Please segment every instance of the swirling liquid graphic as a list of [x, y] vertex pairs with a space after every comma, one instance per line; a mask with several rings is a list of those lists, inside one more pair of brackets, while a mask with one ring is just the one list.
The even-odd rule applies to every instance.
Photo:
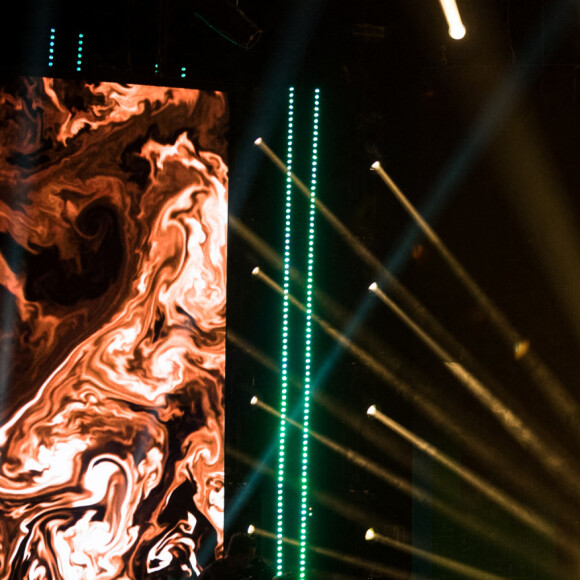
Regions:
[[226, 287], [227, 167], [224, 160], [227, 107], [223, 94], [190, 90], [105, 83], [92, 84], [23, 77], [0, 91], [0, 579], [131, 579], [197, 576], [201, 568], [195, 557], [204, 541], [219, 555], [223, 541], [225, 313]]

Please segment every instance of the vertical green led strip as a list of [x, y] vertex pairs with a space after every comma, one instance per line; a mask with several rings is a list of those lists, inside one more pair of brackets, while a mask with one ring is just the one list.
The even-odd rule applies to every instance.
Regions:
[[289, 91], [288, 118], [287, 149], [286, 205], [285, 224], [284, 257], [283, 290], [282, 356], [281, 373], [281, 413], [279, 447], [279, 457], [277, 491], [277, 554], [276, 558], [278, 575], [283, 574], [283, 557], [284, 483], [287, 401], [288, 379], [289, 317], [290, 254], [292, 191], [293, 129], [294, 115], [294, 90], [292, 86]]
[[309, 420], [311, 381], [311, 356], [313, 279], [315, 224], [318, 148], [319, 108], [320, 102], [320, 91], [316, 88], [314, 100], [314, 112], [312, 146], [312, 162], [310, 194], [308, 240], [308, 251], [306, 293], [305, 347], [304, 399], [302, 453], [301, 490], [300, 543], [299, 579], [304, 580], [306, 576], [306, 525], [308, 510], [308, 454], [309, 432]]

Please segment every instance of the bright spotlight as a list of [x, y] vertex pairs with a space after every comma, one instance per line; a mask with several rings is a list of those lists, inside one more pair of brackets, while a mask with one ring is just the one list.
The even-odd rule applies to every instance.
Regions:
[[366, 532], [365, 535], [365, 539], [366, 541], [370, 541], [374, 540], [376, 534], [373, 528], [369, 528]]
[[459, 11], [455, 0], [440, 0], [440, 3], [444, 12], [449, 28], [449, 34], [452, 39], [461, 39], [465, 36], [466, 32], [465, 26], [463, 25]]
[[251, 399], [250, 404], [253, 405], [257, 405], [258, 401], [259, 401], [257, 396], [253, 396]]
[[252, 275], [256, 276], [257, 275], [260, 273], [260, 268], [256, 266], [252, 271]]
[[466, 29], [464, 25], [460, 23], [459, 23], [449, 28], [449, 36], [454, 39], [458, 40], [462, 39], [465, 35], [466, 33]]
[[367, 415], [371, 416], [375, 416], [377, 412], [377, 408], [376, 405], [372, 404], [367, 410]]
[[254, 534], [255, 530], [255, 526], [251, 524], [250, 524], [247, 529], [247, 533], [250, 535]]
[[371, 165], [371, 169], [376, 170], [380, 168], [381, 166], [379, 161], [376, 161]]
[[254, 144], [258, 146], [259, 145], [262, 143], [262, 138], [258, 137], [260, 138], [257, 138], [254, 142]]
[[375, 292], [378, 290], [378, 286], [376, 282], [374, 282], [370, 284], [369, 289], [370, 291]]

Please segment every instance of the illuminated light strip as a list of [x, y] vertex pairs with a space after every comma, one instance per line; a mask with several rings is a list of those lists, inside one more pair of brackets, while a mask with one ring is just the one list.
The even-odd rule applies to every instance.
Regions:
[[49, 52], [48, 61], [48, 66], [50, 67], [54, 66], [55, 41], [56, 39], [56, 30], [53, 26], [50, 30]]
[[[266, 530], [257, 527], [252, 524], [248, 526], [247, 534], [259, 536], [271, 539], [277, 539], [277, 535], [274, 534]], [[283, 543], [295, 546], [299, 546], [299, 542], [292, 538], [287, 538], [282, 538]]]
[[82, 67], [83, 49], [84, 37], [83, 33], [79, 33], [78, 37], [77, 50], [77, 55], [76, 68], [77, 72], [80, 72]]
[[300, 544], [299, 577], [303, 580], [306, 575], [306, 525], [308, 510], [308, 453], [311, 382], [311, 351], [312, 329], [312, 305], [313, 283], [314, 249], [315, 228], [318, 143], [319, 111], [320, 103], [320, 90], [316, 88], [314, 100], [312, 149], [312, 163], [309, 212], [308, 251], [306, 290], [305, 350], [304, 395], [303, 401], [304, 411], [302, 446], [301, 504], [300, 527]]
[[[434, 498], [426, 491], [387, 471], [381, 466], [345, 447], [311, 430], [308, 435], [350, 462], [420, 502], [429, 505], [464, 528], [516, 555], [530, 561], [544, 570], [548, 577], [558, 577], [553, 564], [543, 561], [539, 563], [535, 561], [527, 543], [520, 543], [517, 536], [505, 534], [495, 526], [475, 519], [464, 510], [457, 510]], [[338, 498], [332, 499], [329, 495], [314, 491], [317, 501], [325, 505], [348, 520], [365, 526], [369, 520], [368, 514], [357, 513], [355, 517], [351, 508]], [[267, 468], [269, 453], [260, 460], [249, 457], [230, 447], [229, 453], [254, 469], [254, 476], [261, 475], [275, 476], [274, 471]], [[267, 412], [273, 416], [280, 418], [280, 412], [254, 396], [250, 404]], [[267, 357], [252, 346], [245, 352], [261, 363]], [[580, 554], [576, 546], [571, 550], [573, 538], [564, 540], [570, 554]], [[302, 431], [303, 426], [287, 417], [287, 422]], [[235, 340], [235, 344], [245, 350], [244, 344]], [[278, 371], [270, 364], [267, 368]], [[247, 487], [241, 495], [248, 493]], [[376, 408], [368, 414], [375, 413]]]
[[289, 303], [291, 231], [292, 187], [291, 170], [292, 172], [293, 150], [294, 98], [294, 88], [290, 87], [289, 91], [288, 110], [287, 149], [286, 204], [283, 273], [283, 308], [282, 341], [281, 386], [281, 391], [279, 449], [277, 503], [277, 538], [276, 561], [277, 574], [281, 575], [283, 571], [284, 497], [284, 478], [287, 406], [288, 382], [288, 348], [289, 326]]

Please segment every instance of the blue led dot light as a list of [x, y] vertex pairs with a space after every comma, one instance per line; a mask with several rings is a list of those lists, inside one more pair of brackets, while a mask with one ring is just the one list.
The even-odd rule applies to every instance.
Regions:
[[55, 53], [56, 39], [56, 29], [51, 27], [50, 32], [49, 49], [48, 62], [48, 66], [50, 67], [54, 66]]
[[82, 69], [83, 49], [84, 39], [84, 35], [83, 33], [79, 33], [78, 37], [77, 46], [77, 54], [76, 69], [79, 73]]

